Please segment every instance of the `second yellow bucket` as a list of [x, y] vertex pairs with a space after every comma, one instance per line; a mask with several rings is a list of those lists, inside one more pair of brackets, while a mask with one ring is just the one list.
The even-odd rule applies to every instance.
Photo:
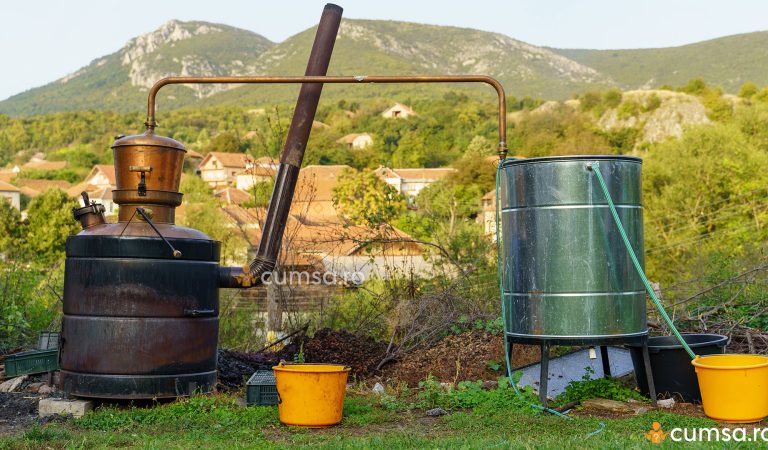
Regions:
[[282, 362], [278, 365], [273, 367], [276, 381], [278, 396], [278, 405], [280, 420], [283, 424], [315, 428], [321, 428], [335, 425], [341, 422], [346, 387], [350, 367], [341, 365], [325, 364], [287, 364]]
[[768, 416], [768, 357], [757, 355], [732, 354], [710, 355], [694, 359], [692, 363], [695, 367], [701, 393], [704, 412], [708, 417], [725, 422], [742, 423], [757, 422]]

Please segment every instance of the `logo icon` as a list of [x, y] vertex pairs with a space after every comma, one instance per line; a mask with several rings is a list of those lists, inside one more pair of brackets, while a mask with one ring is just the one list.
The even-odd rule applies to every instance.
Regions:
[[648, 432], [644, 434], [647, 440], [654, 444], [658, 444], [662, 443], [669, 433], [664, 432], [661, 428], [661, 424], [658, 422], [653, 422], [652, 429]]

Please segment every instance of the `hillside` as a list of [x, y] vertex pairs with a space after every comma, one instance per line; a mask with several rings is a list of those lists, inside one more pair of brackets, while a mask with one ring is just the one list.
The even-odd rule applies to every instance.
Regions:
[[592, 68], [616, 81], [622, 89], [646, 89], [666, 85], [682, 85], [692, 78], [703, 78], [709, 83], [722, 86], [726, 92], [736, 92], [743, 82], [751, 81], [761, 86], [768, 83], [768, 30], [719, 38], [677, 47], [646, 49], [614, 50], [554, 49], [552, 51]]
[[[673, 48], [622, 50], [549, 49], [535, 46], [501, 34], [463, 28], [418, 24], [405, 22], [343, 19], [329, 72], [333, 75], [382, 74], [488, 74], [497, 78], [504, 84], [509, 94], [519, 98], [526, 96], [547, 99], [565, 99], [576, 93], [613, 87], [625, 89], [644, 89], [685, 84], [689, 79], [700, 77], [733, 93], [744, 81], [752, 81], [762, 86], [768, 82], [768, 31], [731, 36]], [[27, 115], [58, 111], [107, 110], [123, 112], [143, 110], [147, 88], [156, 80], [167, 75], [223, 75], [227, 74], [276, 75], [294, 75], [303, 73], [316, 27], [303, 31], [277, 44], [253, 32], [214, 23], [170, 21], [157, 30], [132, 39], [122, 48], [61, 79], [16, 95], [0, 102], [0, 114]], [[174, 86], [164, 89], [158, 101], [160, 109], [175, 109], [186, 106], [238, 105], [263, 106], [268, 103], [294, 102], [297, 86], [207, 86]], [[367, 86], [332, 85], [325, 88], [324, 98], [332, 101], [344, 98], [399, 97], [408, 100], [436, 97], [450, 90], [463, 89], [478, 93], [488, 91], [478, 86], [391, 85]]]
[[[143, 107], [145, 90], [155, 80], [171, 74], [195, 75], [244, 74], [294, 75], [303, 73], [315, 30], [314, 26], [276, 45], [255, 33], [219, 24], [171, 21], [156, 31], [135, 38], [115, 53], [98, 59], [74, 73], [44, 86], [27, 91], [0, 102], [0, 114], [23, 115], [69, 110], [106, 109], [118, 111], [139, 111]], [[550, 51], [499, 34], [469, 29], [387, 21], [351, 20], [344, 19], [328, 74], [434, 74], [485, 73], [500, 78], [512, 95], [561, 98], [594, 85], [611, 85], [610, 80], [589, 68]], [[229, 90], [221, 86], [200, 88], [176, 86], [164, 89], [158, 105], [162, 108], [178, 108], [199, 100], [203, 105], [281, 102], [295, 100], [296, 86], [266, 87], [239, 87]], [[329, 86], [325, 97], [340, 97], [348, 92], [359, 97], [393, 95], [431, 95], [447, 91], [450, 87], [398, 86], [377, 86], [375, 90], [348, 86]]]
[[[67, 76], [41, 87], [35, 88], [11, 97], [0, 103], [0, 112], [12, 115], [27, 115], [58, 111], [79, 111], [93, 109], [101, 109], [117, 111], [139, 111], [142, 104], [146, 103], [146, 91], [157, 79], [171, 75], [213, 75], [246, 74], [262, 70], [257, 57], [275, 44], [258, 34], [224, 25], [201, 22], [188, 22], [170, 21], [158, 29], [130, 40], [124, 47], [114, 53], [94, 60], [90, 64]], [[172, 87], [164, 90], [163, 107], [177, 108], [222, 91], [223, 86], [209, 85], [188, 87]]]

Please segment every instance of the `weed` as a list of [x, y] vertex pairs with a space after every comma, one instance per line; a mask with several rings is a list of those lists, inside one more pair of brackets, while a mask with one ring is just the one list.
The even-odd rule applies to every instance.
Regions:
[[500, 371], [502, 367], [502, 363], [499, 362], [494, 360], [488, 360], [486, 364], [486, 368], [489, 370], [496, 372]]
[[602, 378], [592, 379], [591, 377], [594, 373], [593, 368], [587, 367], [585, 375], [578, 381], [572, 381], [566, 387], [565, 391], [556, 397], [555, 402], [558, 404], [562, 404], [594, 398], [603, 398], [621, 401], [625, 401], [630, 399], [639, 400], [648, 400], [637, 392], [624, 386], [617, 380], [613, 378]]

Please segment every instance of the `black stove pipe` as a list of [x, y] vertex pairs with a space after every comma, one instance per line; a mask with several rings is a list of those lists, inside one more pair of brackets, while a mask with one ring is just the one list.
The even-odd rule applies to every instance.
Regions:
[[[220, 272], [220, 287], [228, 288], [251, 287], [262, 283], [264, 275], [274, 270], [280, 250], [282, 238], [285, 228], [300, 169], [323, 87], [320, 83], [302, 84], [295, 109], [282, 154], [259, 245], [254, 258], [247, 268], [231, 267], [221, 267]], [[343, 9], [335, 4], [327, 4], [321, 17], [305, 73], [306, 76], [326, 76], [341, 19]]]

